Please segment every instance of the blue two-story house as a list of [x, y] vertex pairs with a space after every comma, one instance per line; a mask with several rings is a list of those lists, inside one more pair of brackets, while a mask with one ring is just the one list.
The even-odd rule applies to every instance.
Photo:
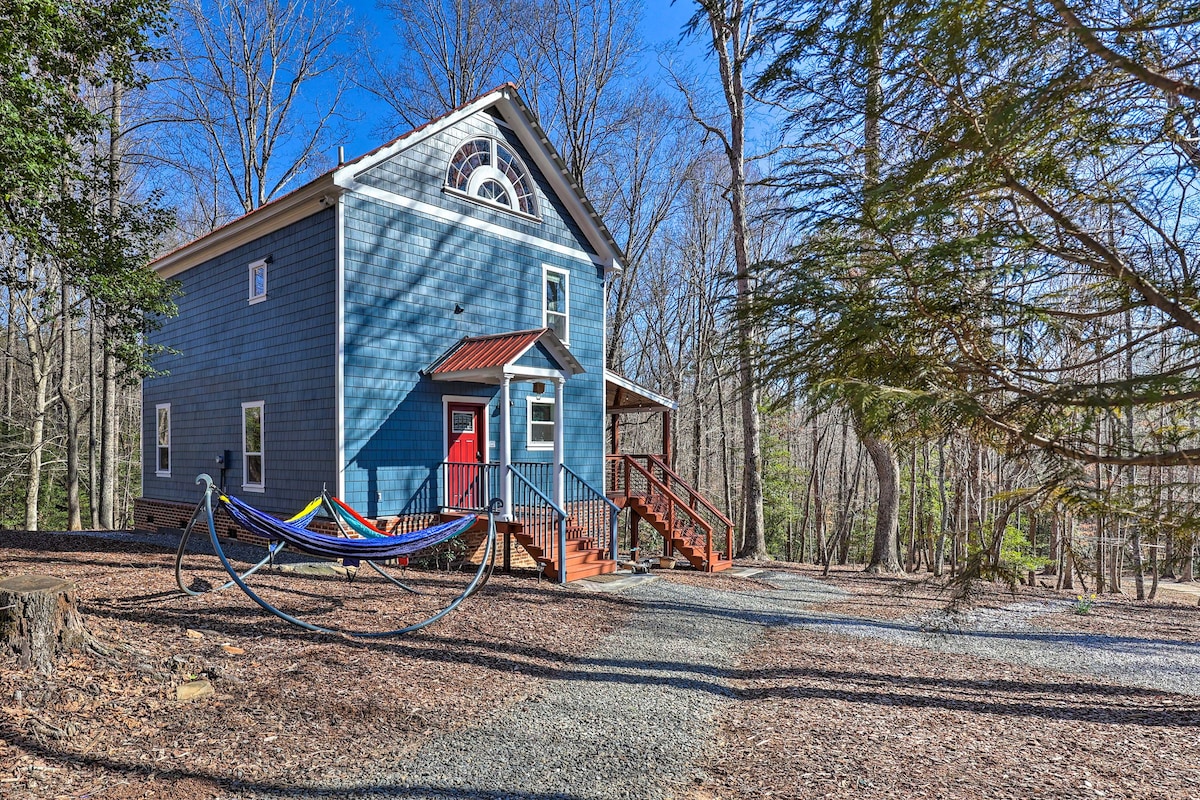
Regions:
[[[561, 580], [613, 569], [617, 506], [624, 507], [635, 483], [645, 503], [633, 512], [656, 524], [645, 488], [654, 484], [677, 496], [664, 458], [644, 457], [627, 468], [608, 456], [610, 485], [606, 496], [606, 417], [626, 411], [662, 411], [667, 422], [674, 403], [605, 370], [605, 325], [608, 284], [621, 269], [621, 251], [514, 88], [506, 85], [335, 170], [154, 262], [158, 275], [182, 283], [178, 317], [166, 320], [155, 340], [169, 349], [143, 386], [143, 483], [135, 521], [145, 529], [176, 524], [195, 497], [198, 472], [218, 474], [229, 491], [271, 514], [291, 515], [325, 489], [372, 518], [421, 524], [435, 514], [477, 511], [494, 495], [504, 500], [504, 517], [530, 556]], [[717, 569], [721, 558], [710, 545], [702, 561]], [[681, 550], [699, 529], [694, 523], [676, 545]]]

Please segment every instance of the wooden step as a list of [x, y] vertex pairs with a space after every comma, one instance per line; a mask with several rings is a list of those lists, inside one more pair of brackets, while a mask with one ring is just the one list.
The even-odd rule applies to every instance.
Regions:
[[574, 567], [568, 565], [567, 576], [567, 582], [597, 575], [614, 573], [617, 569], [616, 561], [602, 560], [601, 561], [591, 562]]

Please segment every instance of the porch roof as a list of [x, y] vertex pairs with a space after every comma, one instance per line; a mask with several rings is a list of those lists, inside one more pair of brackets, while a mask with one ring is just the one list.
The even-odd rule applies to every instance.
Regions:
[[678, 409], [678, 403], [672, 399], [641, 386], [630, 380], [610, 370], [605, 369], [605, 388], [606, 410], [609, 414], [624, 413], [674, 411]]
[[[458, 381], [499, 384], [505, 375], [521, 379], [545, 378], [560, 375], [564, 378], [586, 371], [550, 328], [540, 328], [475, 337], [464, 337], [425, 370], [424, 374], [437, 381]], [[540, 343], [555, 366], [551, 368], [517, 365], [518, 360]]]

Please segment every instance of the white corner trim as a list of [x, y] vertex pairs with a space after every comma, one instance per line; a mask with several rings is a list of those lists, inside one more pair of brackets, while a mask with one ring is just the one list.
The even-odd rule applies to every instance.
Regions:
[[345, 238], [345, 207], [339, 196], [336, 207], [335, 234], [335, 394], [335, 485], [336, 497], [345, 498], [345, 474], [347, 467], [345, 455], [345, 264], [344, 260]]

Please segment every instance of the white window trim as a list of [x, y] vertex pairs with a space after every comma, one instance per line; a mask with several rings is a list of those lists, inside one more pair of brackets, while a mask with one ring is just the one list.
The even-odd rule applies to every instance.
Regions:
[[[552, 407], [556, 404], [553, 396], [544, 396], [531, 394], [526, 397], [527, 410], [526, 415], [526, 449], [530, 451], [554, 451], [554, 437], [548, 442], [535, 442], [532, 437], [534, 422], [532, 418], [534, 406], [541, 404], [548, 405]], [[538, 422], [539, 425], [550, 425], [553, 431], [554, 415], [552, 411], [550, 422]]]
[[[154, 452], [155, 468], [155, 475], [159, 477], [170, 477], [173, 460], [171, 441], [173, 422], [171, 418], [171, 403], [164, 403], [155, 405], [155, 423], [156, 423]], [[168, 469], [164, 471], [159, 468], [160, 461], [159, 456], [159, 450], [161, 446], [159, 442], [159, 413], [162, 409], [167, 411], [167, 442], [166, 447], [168, 455]]]
[[[248, 266], [248, 304], [253, 305], [267, 300], [268, 276], [268, 261], [264, 258], [250, 263]], [[259, 295], [255, 295], [255, 271], [260, 268], [263, 270], [263, 292]]]
[[560, 337], [563, 345], [569, 345], [571, 328], [570, 319], [570, 274], [568, 270], [543, 264], [542, 269], [541, 294], [542, 326], [547, 328], [552, 327], [548, 324], [547, 295], [547, 280], [550, 273], [554, 273], [563, 276], [564, 306], [566, 310], [564, 314], [565, 320], [565, 335]]
[[458, 153], [468, 142], [481, 139], [489, 142], [491, 164], [483, 165], [473, 170], [469, 178], [466, 192], [449, 184], [450, 171], [448, 166], [443, 186], [444, 191], [457, 197], [469, 200], [491, 208], [499, 209], [525, 219], [541, 223], [542, 219], [539, 213], [541, 201], [536, 190], [537, 186], [533, 179], [533, 174], [524, 160], [512, 145], [504, 141], [504, 146], [510, 153], [529, 181], [532, 193], [533, 214], [526, 212], [517, 207], [499, 203], [476, 195], [479, 185], [485, 180], [490, 179], [498, 181], [516, 202], [517, 193], [515, 187], [504, 172], [497, 167], [498, 157], [498, 146], [502, 143], [495, 136], [485, 135], [470, 136], [458, 143], [451, 156]]
[[[241, 407], [241, 415], [242, 487], [243, 491], [258, 492], [265, 492], [265, 402], [261, 401], [242, 402]], [[246, 410], [255, 407], [259, 408], [260, 422], [260, 449], [257, 453], [260, 459], [260, 470], [261, 482], [252, 484], [247, 481], [248, 469], [248, 458], [249, 454], [246, 449]]]

